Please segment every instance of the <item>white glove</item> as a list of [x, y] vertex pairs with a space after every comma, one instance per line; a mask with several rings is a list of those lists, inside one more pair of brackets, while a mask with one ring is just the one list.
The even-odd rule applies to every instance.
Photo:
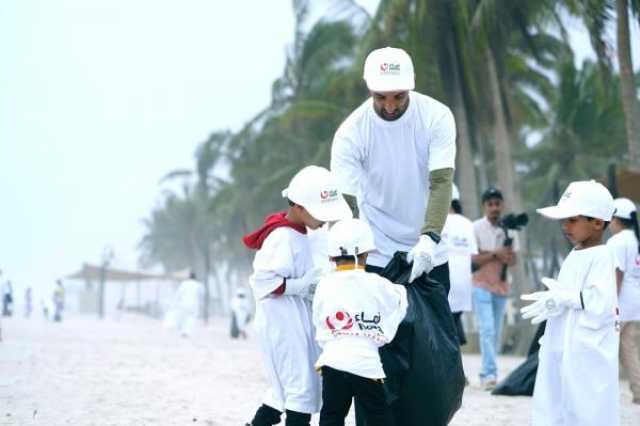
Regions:
[[410, 275], [409, 282], [411, 283], [423, 273], [429, 273], [433, 268], [433, 258], [436, 244], [428, 235], [421, 235], [418, 242], [407, 254], [407, 261], [414, 264]]
[[306, 298], [312, 300], [315, 289], [324, 271], [320, 268], [311, 268], [300, 278], [287, 278], [284, 293], [286, 295], [294, 295]]
[[540, 280], [549, 290], [522, 295], [520, 299], [535, 302], [521, 309], [522, 317], [526, 319], [532, 318], [532, 324], [538, 324], [550, 318], [561, 314], [567, 309], [581, 309], [580, 296], [569, 291], [562, 289], [560, 283], [553, 279], [545, 277]]

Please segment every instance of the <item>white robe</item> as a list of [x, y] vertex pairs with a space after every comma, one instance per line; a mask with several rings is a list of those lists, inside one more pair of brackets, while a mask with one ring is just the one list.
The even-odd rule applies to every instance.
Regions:
[[203, 285], [197, 281], [190, 279], [182, 282], [176, 293], [175, 305], [171, 312], [168, 313], [165, 323], [168, 326], [177, 328], [180, 333], [185, 336], [192, 335], [196, 325], [200, 307], [200, 301], [202, 300], [204, 291]]
[[232, 300], [230, 304], [232, 312], [235, 317], [237, 326], [240, 331], [245, 331], [249, 321], [250, 316], [252, 312], [252, 302], [247, 296], [243, 297], [235, 296]]
[[264, 404], [281, 411], [289, 410], [305, 413], [317, 413], [320, 408], [321, 395], [320, 378], [314, 367], [314, 362], [318, 358], [320, 350], [316, 342], [311, 313], [311, 302], [301, 297], [288, 295], [274, 296], [270, 294], [281, 285], [284, 278], [300, 278], [314, 266], [311, 250], [306, 236], [288, 227], [282, 227], [274, 230], [265, 240], [262, 247], [256, 254], [253, 265], [254, 273], [249, 280], [256, 299], [256, 310], [255, 327], [261, 347], [266, 370], [270, 385], [264, 399]]
[[578, 294], [581, 290], [585, 309], [566, 309], [560, 315], [549, 318], [541, 344], [534, 394], [531, 426], [618, 426], [619, 420], [618, 346], [616, 287], [612, 255], [606, 246], [601, 245], [591, 248], [572, 251], [565, 260], [559, 273], [558, 280], [563, 287]]

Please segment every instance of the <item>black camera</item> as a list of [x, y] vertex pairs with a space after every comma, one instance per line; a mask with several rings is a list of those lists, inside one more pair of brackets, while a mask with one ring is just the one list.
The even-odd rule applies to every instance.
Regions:
[[[505, 240], [503, 244], [504, 247], [511, 247], [513, 243], [513, 239], [508, 234], [508, 230], [519, 230], [528, 224], [528, 216], [526, 213], [516, 214], [511, 213], [506, 215], [500, 220], [498, 224], [503, 230], [505, 236]], [[503, 264], [502, 267], [500, 278], [503, 282], [507, 277], [507, 264]]]
[[501, 227], [504, 229], [519, 230], [528, 224], [528, 216], [526, 213], [516, 214], [511, 213], [506, 215], [500, 220], [499, 225]]

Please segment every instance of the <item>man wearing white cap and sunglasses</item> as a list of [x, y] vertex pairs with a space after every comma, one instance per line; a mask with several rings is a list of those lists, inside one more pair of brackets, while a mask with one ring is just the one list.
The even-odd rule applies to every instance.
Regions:
[[533, 323], [547, 322], [539, 354], [539, 361], [533, 397], [532, 426], [580, 425], [585, 426], [619, 425], [618, 347], [619, 341], [615, 277], [613, 256], [609, 248], [603, 244], [603, 234], [614, 213], [613, 198], [604, 186], [594, 181], [578, 181], [569, 185], [557, 205], [536, 210], [543, 216], [561, 221], [563, 232], [574, 246], [562, 265], [557, 279], [543, 278], [542, 283], [549, 289], [521, 297], [534, 303], [522, 308], [523, 319], [531, 318]]
[[307, 229], [317, 229], [327, 222], [350, 218], [352, 214], [330, 172], [322, 167], [308, 166], [297, 173], [282, 194], [288, 201], [289, 206], [287, 210], [268, 216], [261, 228], [242, 239], [246, 246], [257, 251], [253, 264], [254, 271], [249, 280], [256, 300], [255, 328], [260, 342], [270, 387], [250, 426], [267, 426], [280, 424], [281, 413], [286, 412], [286, 426], [309, 426], [312, 414], [320, 410], [320, 380], [313, 366], [320, 352], [315, 340], [312, 318], [311, 301], [315, 288], [322, 274], [320, 269], [314, 263], [311, 249], [307, 236]]
[[408, 261], [414, 261], [410, 281], [436, 268], [444, 280], [449, 278], [446, 269], [446, 251], [436, 250], [449, 208], [456, 150], [455, 142], [456, 131], [454, 118], [449, 108], [432, 98], [414, 91], [415, 83], [413, 64], [409, 55], [402, 49], [388, 47], [372, 51], [365, 60], [364, 77], [371, 96], [342, 123], [334, 137], [331, 154], [331, 170], [337, 176], [341, 189], [350, 205], [372, 229], [377, 249], [368, 256], [367, 266], [370, 271], [379, 272], [387, 265], [396, 251], [408, 251]]

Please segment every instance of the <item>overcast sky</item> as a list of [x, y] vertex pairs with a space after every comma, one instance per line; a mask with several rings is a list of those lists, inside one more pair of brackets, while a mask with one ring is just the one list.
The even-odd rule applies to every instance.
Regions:
[[[269, 103], [271, 84], [283, 70], [286, 45], [293, 40], [293, 19], [290, 0], [191, 0], [187, 1], [137, 0], [5, 0], [0, 2], [0, 266], [5, 276], [22, 285], [42, 285], [79, 268], [83, 261], [98, 263], [105, 244], [113, 245], [118, 266], [135, 266], [137, 258], [135, 247], [142, 234], [141, 220], [148, 215], [159, 195], [159, 180], [172, 169], [192, 167], [194, 149], [213, 129], [237, 128]], [[590, 55], [587, 39], [576, 22], [576, 44], [579, 56]], [[362, 0], [371, 11], [378, 0]], [[637, 45], [634, 52], [635, 65], [640, 64]]]

